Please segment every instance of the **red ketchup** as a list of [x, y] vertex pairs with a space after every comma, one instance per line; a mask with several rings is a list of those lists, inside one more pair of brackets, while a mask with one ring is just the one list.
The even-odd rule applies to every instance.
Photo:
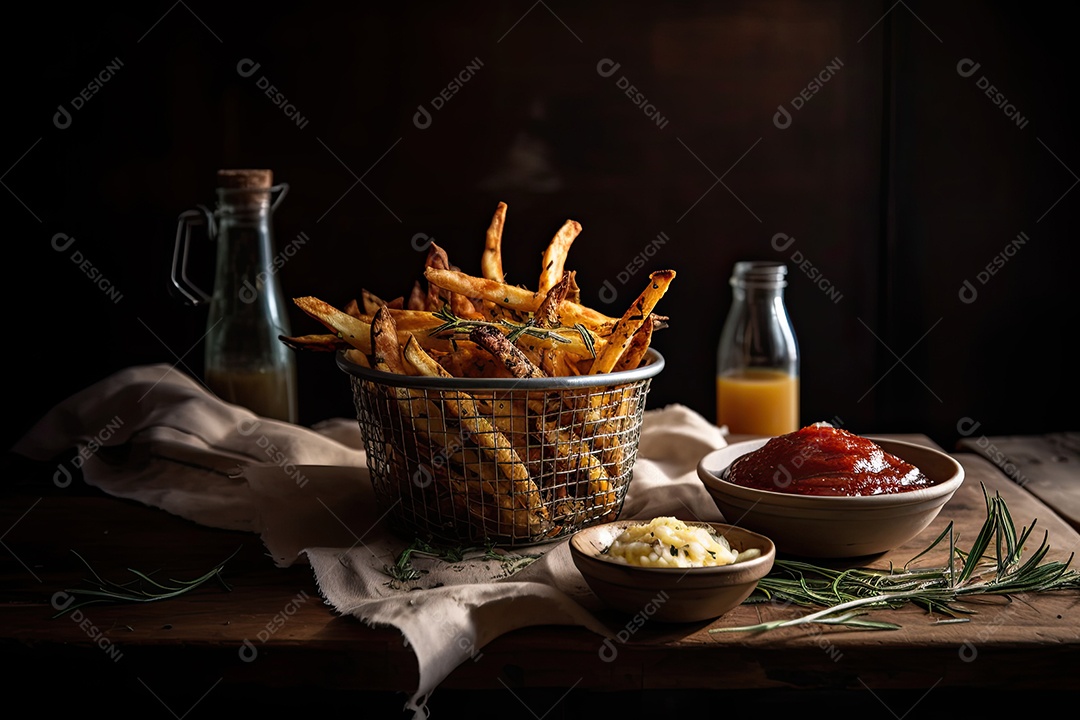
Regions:
[[760, 449], [736, 459], [725, 474], [724, 479], [739, 486], [784, 493], [821, 496], [861, 496], [898, 493], [931, 486], [933, 482], [916, 467], [885, 451], [872, 441], [826, 423], [817, 423], [791, 433], [772, 438]]

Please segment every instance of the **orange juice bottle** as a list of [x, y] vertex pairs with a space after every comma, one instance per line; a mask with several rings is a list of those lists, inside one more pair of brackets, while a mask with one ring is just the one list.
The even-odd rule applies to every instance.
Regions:
[[736, 263], [731, 279], [733, 301], [722, 331], [717, 353], [717, 425], [726, 426], [729, 433], [771, 436], [785, 434], [799, 429], [799, 354], [797, 340], [783, 297], [787, 270], [783, 263], [745, 261]]

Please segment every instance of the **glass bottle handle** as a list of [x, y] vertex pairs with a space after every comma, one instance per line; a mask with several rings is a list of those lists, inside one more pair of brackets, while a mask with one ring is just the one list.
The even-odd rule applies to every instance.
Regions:
[[179, 215], [171, 271], [171, 279], [174, 285], [187, 299], [190, 304], [199, 305], [208, 302], [211, 296], [194, 284], [187, 276], [187, 265], [190, 242], [191, 226], [205, 224], [210, 238], [214, 239], [216, 235], [216, 224], [214, 214], [207, 207], [200, 205], [194, 209], [183, 212]]
[[[289, 185], [286, 183], [280, 183], [277, 185], [270, 187], [271, 199], [272, 197], [270, 209], [272, 213], [285, 197], [289, 189]], [[277, 191], [277, 196], [275, 199], [272, 195]]]

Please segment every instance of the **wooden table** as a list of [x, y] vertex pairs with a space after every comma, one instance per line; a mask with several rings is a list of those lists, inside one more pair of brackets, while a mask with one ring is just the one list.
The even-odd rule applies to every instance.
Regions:
[[[362, 717], [396, 717], [417, 681], [416, 663], [397, 632], [337, 616], [320, 599], [309, 567], [275, 568], [256, 535], [210, 529], [76, 484], [57, 488], [50, 468], [11, 460], [0, 515], [0, 576], [3, 588], [1, 647], [9, 698], [24, 695], [37, 710], [84, 712], [91, 707], [147, 717], [193, 717], [221, 712], [360, 711]], [[1080, 592], [980, 602], [970, 623], [942, 624], [915, 607], [886, 613], [904, 628], [889, 632], [810, 627], [779, 630], [760, 635], [707, 633], [709, 628], [801, 614], [796, 609], [747, 604], [713, 623], [635, 628], [627, 641], [605, 649], [600, 637], [578, 627], [537, 627], [509, 633], [484, 646], [477, 658], [459, 667], [430, 698], [432, 716], [560, 718], [594, 716], [598, 713], [746, 708], [776, 712], [813, 709], [873, 711], [877, 716], [949, 717], [973, 705], [989, 713], [999, 703], [1026, 696], [1039, 710], [1051, 701], [1076, 699], [1080, 652]], [[1018, 526], [1032, 522], [1049, 533], [1052, 558], [1065, 558], [1080, 546], [1080, 534], [1046, 505], [978, 454], [958, 453], [968, 479], [934, 524], [914, 541], [875, 563], [908, 561], [953, 520], [966, 547], [986, 517], [981, 485], [1005, 498]], [[52, 620], [56, 594], [87, 576], [73, 551], [85, 557], [105, 578], [124, 578], [129, 567], [179, 579], [194, 578], [235, 552], [226, 569], [231, 592], [212, 585], [166, 602], [138, 605], [94, 605]], [[932, 444], [924, 436], [892, 436]]]
[[1022, 436], [997, 436], [973, 435], [960, 440], [957, 449], [962, 452], [974, 452], [986, 458], [1009, 478], [1052, 507], [1076, 529], [1080, 532], [1080, 432], [1062, 432], [1043, 435]]

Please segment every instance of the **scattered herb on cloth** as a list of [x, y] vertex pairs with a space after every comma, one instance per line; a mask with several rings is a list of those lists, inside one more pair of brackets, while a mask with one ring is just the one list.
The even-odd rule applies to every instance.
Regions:
[[391, 578], [386, 584], [395, 589], [400, 589], [408, 583], [421, 579], [428, 571], [417, 568], [413, 563], [414, 557], [426, 557], [453, 564], [471, 560], [497, 561], [502, 569], [501, 577], [512, 575], [538, 559], [540, 555], [510, 553], [497, 548], [494, 543], [479, 547], [440, 547], [418, 538], [399, 553], [393, 564], [384, 566], [383, 572]]
[[[1065, 561], [1044, 561], [1050, 548], [1046, 531], [1035, 552], [1025, 560], [1023, 550], [1035, 527], [1036, 521], [1018, 533], [1006, 503], [998, 494], [991, 498], [983, 486], [987, 515], [983, 526], [967, 552], [956, 546], [953, 522], [924, 550], [909, 561], [902, 570], [863, 568], [837, 570], [797, 561], [777, 560], [771, 573], [761, 580], [746, 604], [776, 601], [823, 609], [793, 619], [776, 620], [748, 626], [713, 628], [710, 633], [760, 631], [813, 623], [881, 630], [894, 630], [902, 627], [894, 623], [864, 619], [863, 615], [873, 610], [898, 608], [910, 604], [947, 616], [942, 622], [966, 622], [975, 611], [958, 604], [965, 598], [990, 595], [1009, 596], [1080, 588], [1080, 572], [1070, 569], [1074, 553]], [[947, 539], [949, 546], [949, 559], [945, 566], [915, 570], [911, 565]]]

